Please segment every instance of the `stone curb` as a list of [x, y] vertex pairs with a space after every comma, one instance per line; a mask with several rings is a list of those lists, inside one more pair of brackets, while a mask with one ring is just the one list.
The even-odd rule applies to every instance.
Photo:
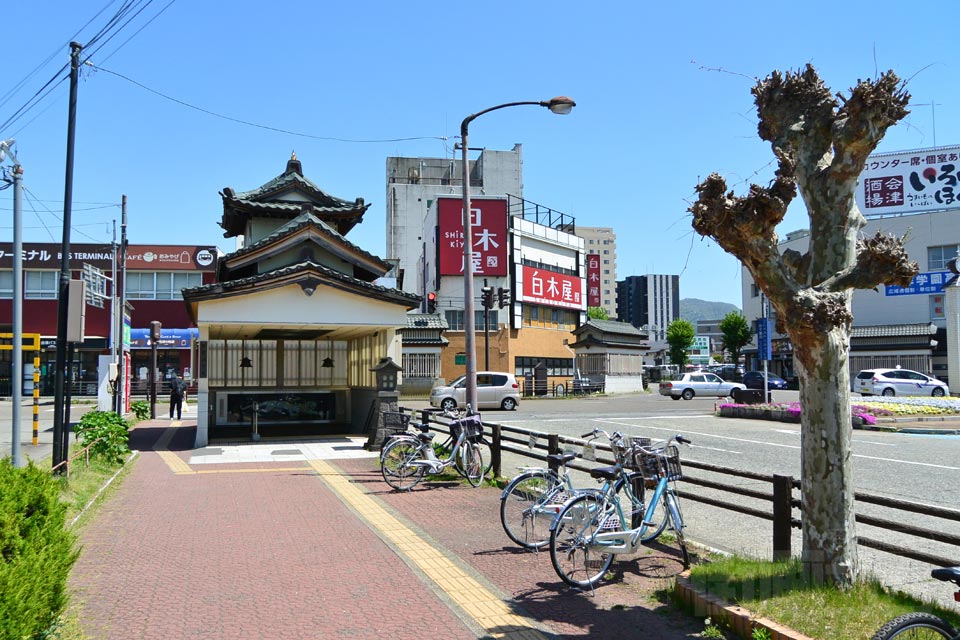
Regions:
[[708, 617], [714, 620], [722, 620], [725, 626], [738, 636], [747, 640], [753, 640], [753, 629], [760, 628], [768, 630], [770, 640], [815, 640], [807, 636], [766, 618], [757, 617], [745, 608], [730, 604], [716, 596], [698, 591], [689, 579], [689, 570], [676, 577], [676, 591], [679, 598], [694, 611], [695, 617]]

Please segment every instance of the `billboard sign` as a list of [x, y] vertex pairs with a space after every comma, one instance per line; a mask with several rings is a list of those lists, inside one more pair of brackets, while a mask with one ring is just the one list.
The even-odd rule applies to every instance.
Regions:
[[[507, 214], [506, 199], [477, 199], [471, 201], [471, 222], [473, 242], [472, 252], [474, 275], [503, 276], [508, 275], [507, 242]], [[438, 198], [439, 263], [441, 275], [462, 275], [464, 271], [464, 239], [462, 198]]]
[[885, 285], [885, 296], [922, 295], [941, 293], [943, 290], [943, 286], [953, 275], [950, 271], [942, 270], [944, 271], [923, 272], [916, 275], [908, 286], [904, 287], [893, 285]]
[[960, 208], [960, 146], [874, 155], [868, 158], [857, 188], [856, 197], [859, 208], [865, 216], [908, 213]]
[[583, 278], [576, 276], [522, 265], [523, 301], [532, 303], [571, 309], [584, 310]]
[[587, 254], [587, 291], [588, 307], [597, 307], [601, 306], [601, 297], [600, 290], [601, 286], [600, 271], [600, 258], [599, 254]]
[[[209, 246], [157, 245], [138, 245], [128, 244], [126, 265], [128, 270], [170, 271], [174, 270], [215, 271], [217, 251], [216, 247]], [[80, 270], [85, 263], [104, 271], [111, 270], [113, 251], [110, 244], [93, 244], [71, 243], [70, 248], [71, 269]], [[59, 269], [61, 257], [61, 244], [49, 243], [23, 243], [22, 264], [24, 269]], [[13, 252], [12, 243], [0, 243], [0, 268], [13, 268]]]

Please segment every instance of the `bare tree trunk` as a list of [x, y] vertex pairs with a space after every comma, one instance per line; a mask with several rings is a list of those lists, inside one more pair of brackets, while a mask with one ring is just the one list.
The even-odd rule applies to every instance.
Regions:
[[794, 344], [794, 350], [803, 352], [803, 357], [796, 358], [801, 382], [800, 386], [802, 447], [801, 451], [803, 527], [803, 564], [808, 575], [817, 583], [852, 584], [859, 572], [854, 520], [850, 446], [852, 430], [850, 403], [848, 359], [849, 331], [838, 327], [828, 333], [817, 335], [817, 343]]

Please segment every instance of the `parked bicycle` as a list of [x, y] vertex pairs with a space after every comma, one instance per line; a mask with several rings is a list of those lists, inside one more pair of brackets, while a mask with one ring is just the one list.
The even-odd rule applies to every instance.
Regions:
[[441, 459], [437, 456], [433, 441], [436, 434], [429, 430], [429, 424], [415, 424], [420, 433], [399, 434], [391, 438], [381, 453], [381, 473], [388, 485], [398, 490], [409, 490], [419, 483], [426, 473], [436, 474], [451, 466], [473, 486], [478, 487], [482, 482], [485, 471], [480, 444], [483, 434], [483, 426], [479, 414], [461, 414], [450, 423], [449, 456]]
[[[559, 469], [525, 467], [504, 489], [501, 496], [500, 517], [503, 530], [513, 542], [529, 549], [541, 549], [549, 543], [551, 525], [567, 501], [580, 494], [600, 491], [595, 487], [575, 487], [566, 467], [567, 463], [581, 456], [573, 453], [549, 454], [547, 460], [556, 463]], [[637, 526], [646, 510], [643, 501], [643, 477], [638, 473], [628, 472], [621, 476], [613, 489], [615, 493], [631, 503], [632, 520]], [[643, 542], [649, 542], [659, 536], [666, 526], [666, 510], [660, 506], [650, 517], [658, 525], [649, 527], [643, 538]], [[624, 455], [625, 447], [613, 446], [613, 451], [618, 464], [625, 467], [627, 461]], [[590, 434], [588, 443], [607, 432], [596, 430]]]
[[[872, 640], [932, 640], [937, 639], [960, 640], [960, 634], [948, 623], [936, 615], [923, 612], [915, 612], [902, 615], [888, 622], [873, 636]], [[960, 567], [934, 569], [931, 573], [932, 577], [940, 581], [952, 582], [960, 587]], [[960, 590], [954, 593], [955, 600], [960, 601]]]
[[[657, 481], [643, 517], [637, 526], [628, 528], [623, 523], [635, 523], [626, 517], [621, 502], [614, 489], [625, 473], [622, 464], [592, 469], [590, 475], [604, 483], [599, 492], [580, 495], [567, 502], [556, 518], [551, 528], [550, 545], [551, 561], [557, 573], [565, 583], [578, 588], [592, 588], [599, 583], [617, 555], [637, 552], [651, 527], [660, 526], [651, 519], [662, 499], [666, 508], [665, 526], [669, 526], [679, 546], [684, 568], [689, 567], [689, 556], [683, 532], [684, 524], [677, 497], [672, 484], [682, 477], [677, 444], [689, 444], [689, 440], [677, 434], [657, 447], [633, 446], [632, 452], [645, 480]], [[623, 446], [624, 436], [616, 431], [610, 438], [614, 446]]]

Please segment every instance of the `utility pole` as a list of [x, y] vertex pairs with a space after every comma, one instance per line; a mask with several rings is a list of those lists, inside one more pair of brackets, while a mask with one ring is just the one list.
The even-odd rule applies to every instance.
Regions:
[[7, 141], [0, 141], [0, 163], [8, 153], [13, 163], [12, 171], [13, 197], [13, 329], [11, 358], [12, 406], [11, 422], [12, 426], [12, 435], [11, 458], [14, 467], [22, 467], [20, 434], [21, 426], [22, 392], [23, 379], [22, 370], [23, 363], [22, 346], [23, 255], [22, 240], [22, 180], [23, 170], [11, 148], [15, 141], [11, 139]]
[[[74, 156], [76, 121], [76, 110], [81, 44], [76, 42], [71, 42], [71, 65], [69, 99], [64, 201], [63, 228], [60, 273], [59, 277], [55, 385], [52, 465], [57, 466], [65, 460], [63, 443], [69, 436], [69, 424], [64, 425], [64, 419], [67, 408], [64, 403], [64, 388], [67, 351], [67, 334], [70, 275], [70, 242]], [[64, 473], [61, 466], [59, 473]]]
[[118, 351], [119, 355], [117, 385], [117, 391], [114, 396], [116, 413], [122, 416], [125, 412], [124, 402], [126, 395], [126, 354], [124, 348], [125, 311], [126, 267], [127, 235], [127, 197], [124, 193], [122, 197], [121, 230], [120, 257], [119, 262], [119, 277], [114, 282], [114, 286], [119, 288], [118, 333]]

